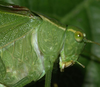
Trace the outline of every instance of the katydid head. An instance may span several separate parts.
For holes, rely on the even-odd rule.
[[[60,69],[63,70],[64,68],[74,64],[76,62],[82,66],[84,67],[82,64],[77,61],[80,54],[84,47],[86,40],[85,42],[86,38],[86,34],[80,29],[74,26],[68,26],[66,31],[64,44],[62,50],[61,50],[60,65]]]
[[[80,29],[74,26],[68,26],[66,31],[64,44],[62,49],[61,52],[60,63],[60,67],[61,71],[66,67],[67,67],[74,64],[76,62],[83,67],[85,66],[83,65],[77,61],[79,56],[81,53],[85,45],[85,43],[92,43],[96,44],[100,46],[100,44],[86,39],[86,34]]]

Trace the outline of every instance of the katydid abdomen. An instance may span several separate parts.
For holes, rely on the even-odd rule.
[[[31,17],[20,15],[21,14],[16,14],[4,11],[5,12],[1,11],[0,14],[1,23],[0,26],[0,59],[3,61],[0,61],[0,64],[3,69],[0,69],[0,82],[10,87],[16,83],[23,79],[23,80],[27,79],[26,80],[24,84],[28,84],[27,83],[28,80],[28,82],[34,80],[34,81],[38,80],[44,71],[43,65],[41,60],[42,59],[38,57],[34,49],[34,46],[32,46],[32,40],[33,36],[36,32],[36,31],[39,26],[41,22],[41,19],[39,20],[35,18],[36,16],[33,17],[32,15]]]

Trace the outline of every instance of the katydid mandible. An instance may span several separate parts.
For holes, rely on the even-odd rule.
[[[86,42],[88,42],[93,43],[93,42],[86,39],[86,34],[80,29],[74,26],[69,25],[69,26],[62,25],[43,16],[39,14],[37,14],[24,7],[20,7],[15,5],[2,2],[0,2],[0,87],[22,87],[31,82],[32,81],[36,81],[43,77],[46,73],[45,82],[45,87],[50,87],[50,83],[53,66],[54,63],[58,57],[59,53],[61,55],[59,58],[59,64],[61,71],[66,67],[67,67],[74,64],[76,62],[84,67],[82,64],[77,61],[78,58],[80,54],[83,49]]]

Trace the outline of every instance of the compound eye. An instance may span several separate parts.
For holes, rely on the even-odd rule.
[[[84,38],[83,33],[79,32],[81,31],[76,31],[75,33],[75,37],[76,41],[81,42],[83,39]]]

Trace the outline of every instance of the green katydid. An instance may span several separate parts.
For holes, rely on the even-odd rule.
[[[0,2],[0,87],[22,87],[32,81],[36,81],[43,77],[46,73],[45,82],[45,87],[50,87],[50,83],[53,66],[54,63],[58,57],[59,53],[61,56],[59,59],[60,61],[59,63],[61,71],[66,67],[67,67],[74,64],[76,62],[84,67],[82,64],[77,61],[78,58],[80,54],[83,49],[86,42],[95,43],[86,39],[86,35],[83,31],[76,27],[70,25],[66,27],[66,26],[59,24],[39,14],[37,14],[24,7],[21,7],[14,5],[6,3]]]

